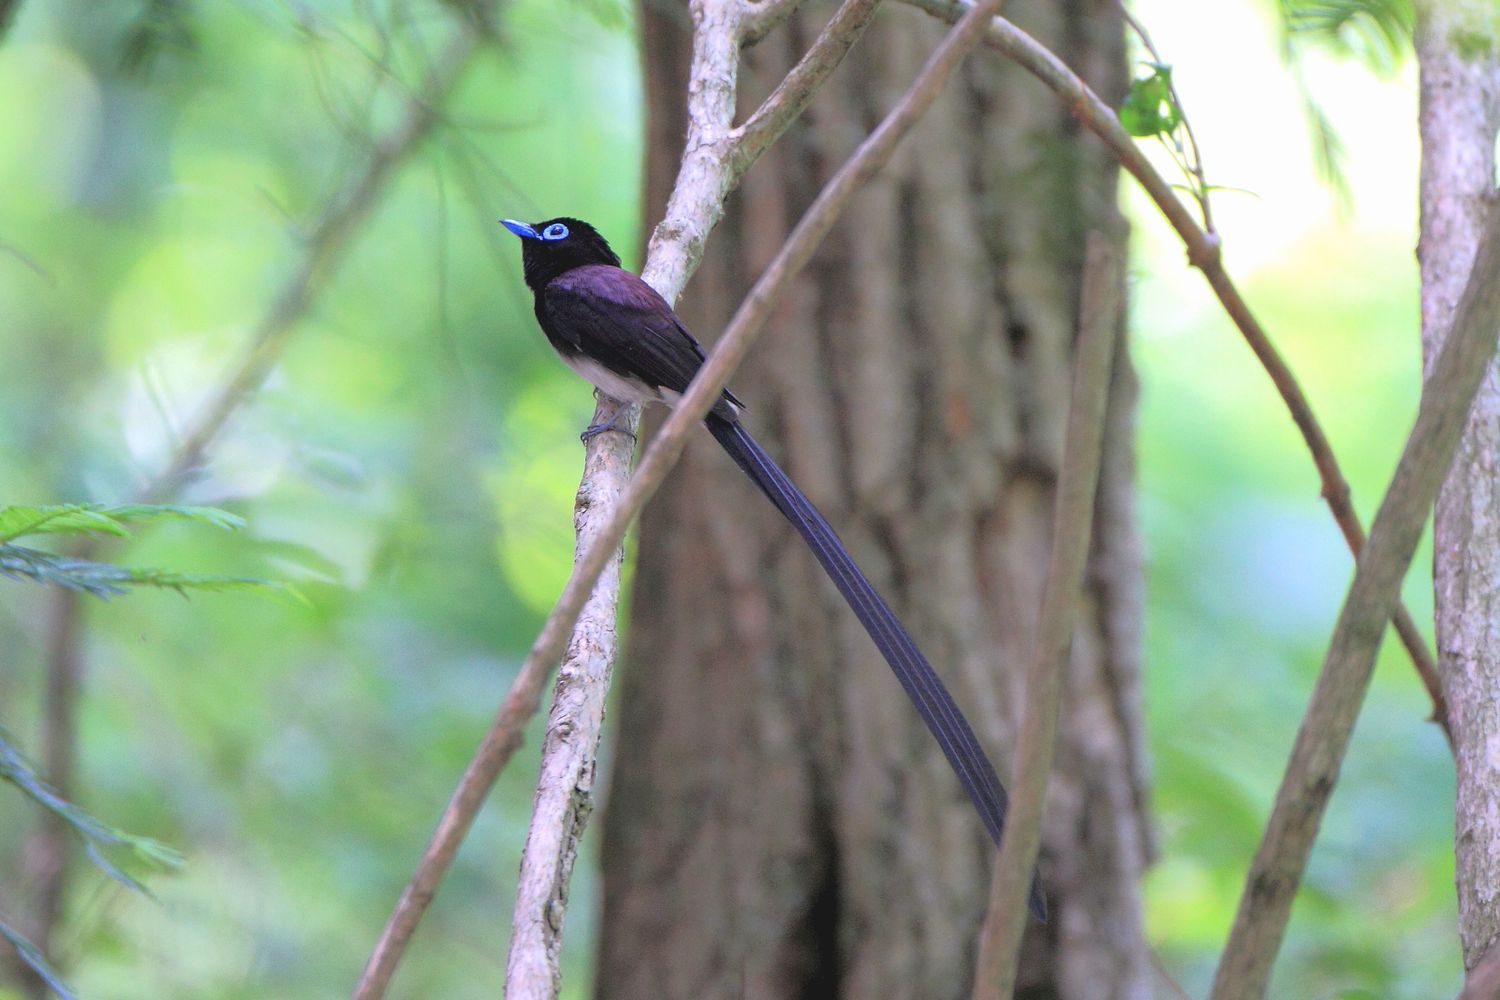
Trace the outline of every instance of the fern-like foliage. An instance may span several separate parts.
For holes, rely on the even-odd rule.
[[[1394,71],[1410,48],[1414,23],[1413,0],[1278,0],[1282,29],[1282,55],[1298,87],[1311,133],[1318,172],[1343,204],[1351,197],[1344,167],[1343,145],[1333,122],[1312,91],[1301,69],[1302,52],[1306,46],[1319,46],[1341,56],[1359,59],[1379,74]]]
[[[196,506],[131,504],[110,506],[95,504],[60,504],[39,506],[0,506],[0,542],[10,542],[27,535],[42,534],[104,534],[123,536],[130,534],[130,524],[168,520],[195,521],[228,530],[244,527],[242,518],[216,508]]]
[[[264,579],[234,576],[185,573],[148,568],[132,568],[75,557],[59,555],[13,544],[0,544],[0,575],[86,592],[98,597],[107,598],[140,586],[174,590],[183,594],[190,590],[209,591],[252,590],[287,591],[284,586]]]
[[[133,526],[166,520],[191,521],[227,530],[241,528],[244,522],[236,516],[214,508],[178,505],[145,505],[54,504],[0,506],[0,575],[81,591],[105,598],[141,586],[185,592],[261,589],[296,597],[285,585],[248,577],[184,573],[157,569],[129,568],[72,555],[57,554],[17,543],[31,536],[128,536]],[[150,895],[148,890],[109,855],[121,853],[151,868],[176,868],[183,858],[168,845],[115,828],[64,799],[38,776],[21,751],[0,728],[0,779],[61,821],[77,837],[88,859],[109,877],[134,890]],[[59,997],[70,1000],[75,996],[37,947],[0,918],[0,937],[9,942],[18,957]]]
[[[133,505],[63,504],[36,506],[17,505],[0,507],[0,575],[81,591],[106,599],[135,586],[174,590],[183,594],[189,591],[263,590],[295,598],[297,594],[280,583],[249,577],[186,573],[146,568],[130,568],[83,558],[53,553],[15,543],[17,539],[38,535],[100,535],[127,536],[133,525],[166,520],[193,521],[232,531],[245,523],[233,514],[214,508],[177,505]]]
[[[127,833],[104,822],[64,799],[41,779],[6,732],[0,728],[0,779],[12,785],[33,802],[63,821],[79,838],[88,856],[101,871],[122,884],[138,891],[146,892],[143,886],[106,856],[104,848],[123,848],[136,860],[156,869],[173,869],[183,864],[183,858],[176,850],[156,840]]]
[[[1324,46],[1340,54],[1359,58],[1379,71],[1389,71],[1399,63],[1411,44],[1414,20],[1412,0],[1279,0],[1285,36],[1288,41],[1304,39]]]
[[[78,838],[86,855],[94,865],[111,878],[132,889],[149,895],[149,891],[108,856],[107,850],[125,850],[135,861],[157,869],[176,868],[182,864],[183,857],[172,848],[153,839],[134,835],[109,825],[66,800],[42,780],[4,730],[0,728],[0,779],[12,785],[33,802],[62,821]],[[11,944],[19,958],[60,997],[70,1000],[74,995],[38,948],[17,931],[0,920],[0,935]]]

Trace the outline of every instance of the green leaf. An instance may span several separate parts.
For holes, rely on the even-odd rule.
[[[235,515],[215,508],[198,506],[133,504],[111,506],[96,504],[64,504],[36,506],[19,505],[0,508],[0,542],[8,542],[31,534],[107,534],[122,536],[129,534],[128,524],[170,520],[183,520],[204,523],[227,530],[243,527],[244,521]]]
[[[234,514],[214,507],[185,505],[130,504],[102,508],[102,512],[120,521],[136,523],[169,520],[189,521],[206,524],[225,530],[238,530],[245,526],[244,519]]]
[[[150,587],[173,590],[184,595],[189,590],[214,592],[256,590],[288,598],[299,603],[308,603],[301,595],[286,585],[258,578],[205,574],[183,573],[151,568],[130,568],[74,557],[53,554],[13,544],[0,544],[0,575],[86,592],[104,599],[124,592],[131,587]]]
[[[28,535],[42,533],[107,533],[117,535],[127,535],[127,529],[116,520],[100,512],[94,505],[67,504],[38,506],[7,506],[0,509],[0,542],[6,542]]]
[[[3,921],[0,921],[0,936],[7,940],[21,961],[42,979],[49,989],[63,1000],[76,1000],[76,996],[62,979],[58,972],[52,967],[39,948]]]
[[[1172,134],[1182,122],[1183,112],[1172,97],[1171,66],[1159,63],[1147,63],[1150,74],[1133,81],[1119,112],[1119,120],[1128,133],[1138,138]]]

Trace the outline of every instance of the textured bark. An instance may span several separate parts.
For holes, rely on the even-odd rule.
[[[1500,930],[1500,476],[1500,385],[1493,367],[1479,390],[1451,471],[1438,497],[1435,514],[1434,578],[1437,644],[1458,763],[1455,838],[1461,936],[1466,966],[1472,969]],[[1420,121],[1422,144],[1420,263],[1424,368],[1429,367],[1450,324],[1471,267],[1495,179],[1495,141],[1500,122],[1500,32],[1492,0],[1446,0],[1419,6],[1416,46],[1421,72]]]
[[[619,715],[621,727],[604,827],[604,903],[598,989],[600,997],[956,997],[968,994],[994,850],[938,751],[856,622],[793,534],[705,437],[644,517]],[[1112,163],[1022,71],[995,60],[970,60],[886,172],[858,198],[736,382],[755,432],[827,515],[942,673],[1004,771],[1046,568],[1053,491],[1065,418],[1083,231],[1103,227],[1123,243]],[[1130,494],[1133,380],[1122,348],[1116,366],[1095,541],[1072,659],[1042,863],[1056,915],[1026,942],[1019,996],[1146,997],[1149,986],[1136,883],[1147,853],[1138,684],[1140,569]],[[816,191],[912,77],[944,29],[910,10],[886,10],[797,127],[749,173],[681,307],[692,326],[709,341]],[[680,143],[686,37],[672,8],[652,2],[643,9],[650,116],[648,212],[659,212]],[[1105,96],[1118,98],[1125,74],[1113,4],[1016,2],[1007,9],[1082,71]],[[814,4],[747,53],[746,103],[763,94],[809,43],[828,7]]]

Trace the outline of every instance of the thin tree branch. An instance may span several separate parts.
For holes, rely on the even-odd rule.
[[[1115,112],[1052,52],[1003,17],[994,17],[987,28],[986,43],[1016,62],[1057,94],[1072,114],[1104,142],[1121,165],[1137,180],[1182,240],[1190,263],[1202,271],[1221,304],[1270,377],[1303,438],[1317,468],[1323,495],[1356,559],[1365,541],[1364,529],[1350,499],[1350,489],[1325,434],[1297,380],[1238,291],[1222,264],[1218,235],[1206,233],[1121,125]],[[1392,609],[1392,621],[1432,701],[1432,720],[1439,724],[1452,745],[1447,709],[1433,656],[1409,611],[1400,601]],[[972,8],[972,0],[904,0],[950,23]]]
[[[561,655],[571,625],[629,527],[680,456],[690,432],[699,424],[763,327],[767,316],[847,205],[854,193],[887,163],[902,138],[931,105],[961,58],[978,43],[986,19],[1003,0],[985,0],[947,35],[894,108],[821,191],[736,312],[688,390],[658,432],[614,508],[594,510],[601,520],[594,540],[576,561],[571,577],[533,644],[495,721],[465,773],[355,992],[356,1000],[372,1000],[383,995],[399,955],[495,776],[520,744],[522,724],[535,710],[550,667]],[[706,233],[702,220],[679,217],[669,226],[665,220],[655,231],[647,273],[686,276],[685,262],[698,260]],[[704,175],[707,164],[693,146],[690,138],[669,207],[686,205],[717,189],[718,177]],[[734,53],[734,47],[695,38],[694,66],[700,66],[705,53]],[[690,85],[690,113],[705,90],[696,72]],[[708,21],[705,4],[695,7],[700,32]],[[671,301],[681,286],[658,289]],[[732,111],[732,94],[717,106]]]
[[[788,19],[801,5],[801,0],[743,0],[743,8],[740,19],[741,45],[746,48],[758,44],[773,30]]]
[[[617,647],[613,615],[618,605],[622,546],[616,545],[573,632],[556,683],[541,758],[541,766],[519,872],[504,992],[508,1000],[557,997],[561,984],[560,965],[563,923],[578,844],[593,808],[596,756],[603,725],[605,704]],[[611,448],[590,449],[575,506],[576,555],[581,556],[596,542],[600,520],[595,511],[613,509],[628,481],[633,442],[626,435],[608,435],[618,439]],[[595,424],[609,420],[615,401],[602,398]]]
[[[177,495],[235,411],[258,390],[285,349],[288,339],[340,261],[353,233],[367,216],[395,169],[433,131],[442,105],[458,83],[486,35],[485,19],[473,15],[462,18],[460,29],[418,93],[410,98],[396,128],[375,142],[361,172],[334,199],[306,241],[303,256],[260,321],[241,360],[229,372],[192,427],[183,436],[164,469],[139,492],[138,502],[161,503]],[[79,591],[52,589],[46,611],[49,628],[45,668],[44,761],[48,781],[65,797],[74,797],[73,755],[77,737],[77,701],[83,670],[83,613]],[[36,903],[34,940],[45,952],[49,947],[67,880],[69,839],[52,818],[45,818],[34,849],[29,852]],[[92,539],[81,544],[80,556],[95,557],[105,542]]]
[[[739,129],[733,127],[740,41],[746,28],[741,18],[746,8],[743,0],[694,0],[694,43],[687,98],[689,127],[679,172],[662,219],[650,238],[643,278],[672,302],[700,260],[709,234],[722,218],[726,198],[758,156],[784,133],[861,35],[876,5],[872,0],[846,0],[788,77],[798,81],[790,87],[784,80]],[[714,74],[696,72],[699,67],[723,67]]]
[[[1045,794],[1055,753],[1056,734],[1078,599],[1090,546],[1104,422],[1119,317],[1119,265],[1103,235],[1093,231],[1088,238],[1083,272],[1078,337],[1066,438],[1057,488],[1051,550],[1015,756],[1009,808],[992,881],[988,913],[980,935],[973,1000],[1009,1000],[1015,988],[1018,952],[1026,919],[1027,892],[1040,844]]]
[[[1500,199],[1492,199],[1483,234],[1460,306],[1425,383],[1417,419],[1360,557],[1278,793],[1274,809],[1250,869],[1233,926],[1215,978],[1211,1000],[1259,1000],[1263,995],[1291,906],[1366,691],[1383,628],[1455,450],[1473,400],[1500,340]]]
[[[736,141],[732,167],[739,175],[765,151],[800,114],[862,35],[879,4],[879,0],[846,0],[835,13],[821,34],[798,62],[749,118],[735,131]]]

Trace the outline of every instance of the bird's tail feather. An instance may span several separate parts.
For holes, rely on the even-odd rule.
[[[992,839],[999,844],[1008,798],[993,767],[950,694],[887,603],[861,571],[827,521],[739,423],[711,415],[706,420],[708,429],[730,456],[795,527],[872,638],[943,751],[981,817]],[[1045,901],[1034,873],[1029,898],[1030,911],[1045,921]]]

